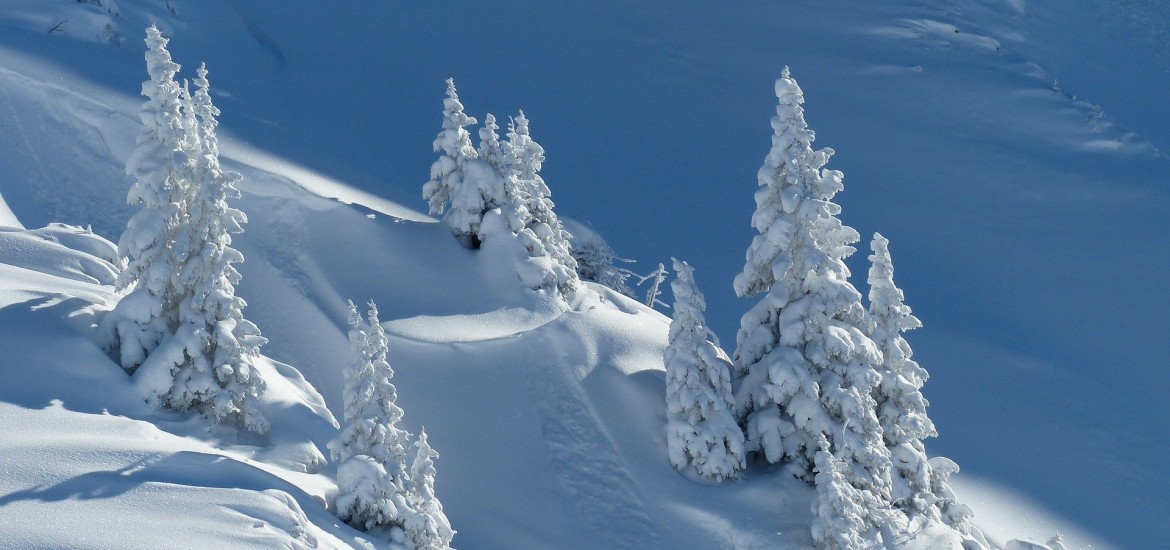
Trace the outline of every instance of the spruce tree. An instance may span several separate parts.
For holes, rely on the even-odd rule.
[[[893,466],[893,504],[909,515],[938,519],[932,496],[930,470],[923,440],[938,435],[926,411],[927,402],[920,391],[929,374],[912,359],[913,351],[901,334],[905,331],[921,327],[921,323],[903,302],[904,294],[893,282],[893,267],[886,238],[876,233],[871,243],[870,269],[868,278],[870,310],[873,321],[872,337],[882,353],[881,383],[874,389],[885,444],[890,450]]]
[[[185,108],[196,124],[191,130],[196,137],[197,151],[182,233],[175,242],[174,249],[177,266],[172,278],[175,288],[180,289],[178,338],[183,346],[182,358],[171,366],[174,382],[169,391],[159,397],[163,405],[180,410],[195,408],[217,422],[237,421],[252,431],[263,432],[269,425],[258,408],[259,397],[265,385],[252,364],[265,341],[255,325],[243,317],[244,300],[234,294],[241,277],[234,265],[243,261],[243,256],[231,246],[231,234],[241,233],[247,216],[227,204],[228,198],[239,198],[240,173],[223,171],[218,160],[219,150],[215,132],[220,111],[212,104],[206,67],[201,65],[195,78],[196,91]]]
[[[691,471],[702,477],[716,482],[736,478],[745,465],[743,435],[732,413],[732,392],[728,361],[707,338],[708,330],[704,319],[705,301],[694,280],[693,268],[684,262],[672,258],[676,276],[671,285],[675,300],[673,316],[664,357],[666,371],[667,437],[669,458],[674,468],[680,471]]]
[[[425,429],[420,431],[410,472],[410,495],[416,514],[407,519],[405,531],[412,550],[448,550],[455,532],[452,528],[434,491],[434,484],[436,473],[433,462],[439,455],[428,443]]]
[[[536,259],[542,266],[545,275],[537,288],[557,291],[564,296],[570,296],[576,288],[578,282],[576,261],[572,256],[569,243],[570,235],[563,227],[555,213],[550,191],[539,172],[545,157],[543,147],[530,137],[528,121],[522,110],[510,126],[506,142],[503,146],[505,161],[504,188],[508,203],[505,218],[512,229],[529,252],[529,256]]]
[[[858,234],[837,218],[841,208],[831,200],[842,187],[842,173],[823,168],[834,151],[830,149],[812,150],[814,135],[804,121],[802,92],[786,67],[775,84],[778,103],[771,149],[758,175],[757,208],[751,222],[759,232],[748,250],[744,271],[735,278],[735,289],[741,297],[766,292],[766,296],[742,317],[734,361],[741,383],[735,398],[739,417],[746,429],[746,447],[772,463],[789,462],[804,480],[813,482],[818,441],[825,437],[838,459],[846,461],[848,482],[877,496],[876,506],[889,499],[890,459],[882,437],[872,392],[879,381],[880,352],[867,334],[868,315],[861,303],[861,295],[848,281],[849,271],[843,260],[853,253]]]
[[[499,139],[498,131],[499,127],[494,116],[489,112],[485,117],[484,125],[479,131],[480,143],[478,150],[478,157],[489,164],[492,168],[502,176],[504,175],[507,168],[503,146]]]
[[[582,280],[594,282],[611,289],[630,298],[635,298],[635,292],[625,283],[629,278],[635,275],[631,270],[615,265],[615,262],[633,263],[635,261],[619,257],[613,249],[605,243],[600,241],[580,244],[574,239],[570,252],[576,262],[578,277]]]
[[[413,511],[407,500],[408,476],[406,462],[410,434],[398,427],[404,411],[396,405],[397,392],[392,382],[393,372],[387,360],[388,340],[380,323],[376,306],[371,300],[368,312],[368,323],[364,329],[356,306],[350,301],[349,306],[350,342],[354,360],[345,377],[343,422],[340,434],[328,444],[332,459],[339,463],[338,479],[339,493],[337,502],[338,516],[351,525],[365,530],[403,528]]]
[[[182,89],[174,78],[181,67],[172,60],[166,48],[168,41],[155,26],[146,31],[146,63],[150,78],[142,83],[142,95],[148,97],[138,112],[142,125],[135,149],[127,161],[126,171],[136,179],[126,198],[130,204],[142,207],[132,216],[119,240],[119,255],[128,261],[115,282],[118,290],[134,287],[103,320],[106,348],[117,356],[122,367],[130,372],[136,370],[178,324],[178,292],[171,277],[176,270],[173,245],[185,220],[185,200],[193,167],[192,148],[189,141],[189,120],[182,110]]]
[[[430,213],[434,215],[443,214],[443,220],[466,246],[474,248],[483,214],[488,209],[476,182],[468,181],[468,164],[478,156],[466,127],[476,124],[476,119],[465,114],[452,78],[447,80],[447,96],[444,102],[443,128],[433,142],[434,151],[442,153],[432,165],[430,180],[423,186],[423,197],[428,201]]]
[[[813,519],[811,525],[811,532],[814,544],[820,550],[851,550],[880,547],[881,536],[869,527],[872,522],[866,502],[872,500],[872,496],[854,486],[848,481],[850,465],[830,452],[828,440],[821,436],[814,461],[817,473],[815,479],[816,493],[812,503]]]

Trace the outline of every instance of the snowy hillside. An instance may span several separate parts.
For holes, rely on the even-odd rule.
[[[437,490],[461,548],[807,548],[811,488],[760,466],[724,487],[695,483],[673,471],[666,453],[663,357],[669,317],[597,285],[566,305],[520,285],[512,258],[464,248],[426,212],[421,195],[441,121],[443,80],[454,75],[469,115],[528,115],[547,156],[543,173],[561,215],[584,221],[641,275],[675,255],[695,266],[711,324],[730,354],[741,316],[755,301],[735,299],[731,284],[750,241],[755,174],[768,147],[773,81],[786,64],[800,80],[817,145],[838,151],[828,166],[845,172],[842,219],[865,237],[877,230],[890,238],[907,301],[927,327],[906,335],[931,377],[924,390],[941,437],[926,446],[963,466],[953,483],[992,545],[1062,533],[1069,548],[1154,548],[1170,545],[1160,525],[1170,510],[1169,448],[1157,427],[1170,419],[1162,319],[1170,304],[1156,285],[1170,268],[1167,113],[1155,92],[1170,83],[1170,12],[1159,2],[968,0],[883,4],[843,1],[739,5],[687,10],[656,2],[622,7],[467,3],[459,11],[367,4],[154,0],[0,0],[0,458],[0,547],[380,547],[386,543],[344,525],[327,508],[338,487],[325,444],[336,436],[348,353],[346,300],[378,302],[406,429],[425,430],[437,452]],[[96,345],[92,322],[116,303],[114,245],[131,215],[125,166],[139,131],[144,29],[154,22],[173,38],[171,50],[187,78],[206,60],[220,117],[221,161],[244,176],[238,202],[250,220],[233,245],[246,257],[237,291],[268,342],[256,367],[268,383],[264,408],[274,427],[263,437],[212,426],[201,418],[149,408],[134,381]],[[957,540],[942,529],[906,543],[923,547]],[[849,259],[854,284],[864,291],[865,252]]]

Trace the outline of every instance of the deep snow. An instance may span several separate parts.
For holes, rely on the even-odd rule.
[[[951,1],[889,5],[836,1],[681,10],[653,2],[628,7],[465,4],[460,14],[396,6],[314,3],[294,9],[275,1],[178,3],[177,16],[154,0],[119,0],[117,18],[93,3],[2,1],[0,21],[0,227],[75,223],[115,239],[127,216],[123,162],[132,146],[142,69],[140,31],[154,17],[176,36],[171,49],[188,71],[206,59],[224,118],[221,140],[230,168],[245,171],[243,210],[252,218],[242,239],[245,312],[272,341],[264,353],[297,369],[335,412],[340,401],[344,299],[377,299],[393,334],[391,357],[410,429],[425,425],[438,452],[438,489],[463,547],[540,547],[550,539],[591,548],[589,536],[613,536],[610,545],[735,540],[741,547],[766,547],[807,521],[806,496],[784,496],[773,489],[788,484],[764,473],[730,489],[692,486],[663,467],[660,352],[666,319],[612,294],[593,311],[569,312],[526,296],[491,262],[464,250],[416,209],[438,126],[443,78],[454,75],[470,115],[527,113],[550,158],[543,173],[562,214],[588,221],[641,272],[674,255],[695,265],[709,302],[709,320],[728,346],[746,302],[731,298],[730,283],[748,243],[754,175],[767,146],[771,80],[788,64],[806,92],[809,123],[845,174],[844,221],[866,234],[878,230],[891,238],[899,284],[926,327],[907,336],[932,376],[925,389],[941,438],[926,445],[965,467],[956,481],[990,535],[1041,540],[1060,528],[1074,545],[1170,546],[1156,527],[1169,511],[1170,476],[1161,459],[1170,449],[1155,427],[1170,419],[1165,400],[1167,340],[1158,336],[1168,299],[1155,289],[1170,266],[1170,252],[1158,239],[1167,230],[1167,120],[1156,93],[1168,80],[1166,11],[1157,2]],[[80,524],[155,499],[110,487],[231,483],[175,476],[167,465],[202,464],[187,454],[126,482],[122,469],[142,456],[112,435],[103,450],[117,461],[88,460],[68,435],[117,429],[92,416],[107,408],[117,423],[179,424],[149,453],[227,453],[194,423],[165,418],[132,405],[131,390],[84,335],[85,305],[113,299],[93,261],[20,236],[4,240],[4,399],[9,455],[5,494],[24,495],[1,508],[7,526],[50,510]],[[290,487],[256,473],[254,464],[239,486],[292,494],[319,540],[354,540],[300,495],[326,492],[327,476],[307,477]],[[61,446],[48,449],[81,459],[51,470],[40,467],[51,454],[14,454],[44,427],[59,426]],[[254,505],[292,541],[297,536],[282,496]],[[209,537],[239,533],[208,508]],[[7,530],[9,544],[41,539],[23,528]],[[330,430],[321,425],[300,435],[321,446]],[[117,26],[116,44],[102,43],[106,21]],[[859,287],[865,254],[851,264]],[[483,499],[512,493],[515,505]],[[1031,514],[997,514],[1019,504]],[[66,32],[44,32],[63,18]]]

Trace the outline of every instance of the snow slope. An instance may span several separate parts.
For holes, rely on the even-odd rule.
[[[808,506],[773,490],[785,483],[764,474],[731,488],[696,487],[663,468],[658,358],[666,320],[617,296],[567,312],[519,293],[500,265],[466,252],[416,209],[438,125],[443,78],[454,75],[470,114],[526,112],[549,156],[544,172],[562,214],[588,221],[643,272],[674,254],[696,266],[710,305],[710,322],[729,347],[745,302],[732,299],[729,285],[749,241],[754,174],[767,147],[771,81],[787,63],[806,91],[809,122],[845,174],[844,222],[891,237],[899,284],[928,328],[907,335],[933,380],[924,388],[942,437],[927,447],[962,464],[977,514],[1000,541],[1025,534],[1041,541],[1059,527],[1075,545],[1149,547],[1170,545],[1156,526],[1169,511],[1168,446],[1155,427],[1170,419],[1165,400],[1167,340],[1158,336],[1168,299],[1156,290],[1170,265],[1170,251],[1158,241],[1168,228],[1167,115],[1156,92],[1167,83],[1166,12],[1159,2],[956,0],[883,4],[837,1],[745,4],[687,11],[654,2],[622,7],[466,3],[458,13],[398,6],[211,0],[197,3],[130,0],[93,2],[0,0],[0,226],[81,225],[115,239],[128,215],[122,162],[132,146],[142,70],[140,32],[153,19],[175,36],[171,49],[188,70],[206,59],[223,117],[228,166],[246,172],[242,208],[252,219],[242,239],[245,311],[272,341],[265,353],[296,368],[336,412],[345,347],[343,300],[376,298],[393,334],[391,357],[410,429],[425,425],[440,454],[438,489],[464,547],[539,547],[551,539],[590,548],[590,536],[616,544],[770,547],[780,540],[799,541]],[[76,425],[76,434],[170,421],[127,404],[97,403],[94,396],[127,396],[131,391],[80,332],[88,305],[113,299],[93,263],[55,247],[30,248],[28,236],[5,241],[4,367],[57,368],[54,387],[24,391],[6,375],[5,417],[35,426]],[[228,450],[188,422],[148,452],[229,454],[222,476],[248,488],[285,492],[308,515],[305,532],[322,541],[354,543],[356,536],[307,503],[328,489],[328,472],[288,486],[235,465],[251,451]],[[54,471],[7,476],[5,492],[54,511],[81,498],[65,488],[39,499],[48,488],[96,472],[115,472],[143,455],[112,435],[107,450],[125,463],[74,461]],[[61,514],[83,520],[157,498],[112,490],[102,503]],[[254,506],[282,540],[297,540],[295,523],[274,497]],[[168,472],[195,459],[165,462],[142,487],[211,486],[215,477],[184,480]],[[239,536],[234,524],[209,507],[210,538]],[[1035,515],[992,513],[1014,502],[1042,502]],[[290,369],[280,367],[305,394],[295,400],[307,415],[313,400]],[[0,505],[6,520],[35,517],[30,509]],[[48,455],[31,454],[18,470],[34,472]],[[319,447],[330,431],[323,423],[305,436]],[[71,365],[95,365],[79,379]],[[222,500],[220,487],[201,502]]]

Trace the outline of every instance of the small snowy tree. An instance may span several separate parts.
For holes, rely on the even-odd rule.
[[[822,437],[819,441],[819,449],[815,456],[816,475],[815,479],[816,495],[812,502],[813,520],[811,526],[812,539],[817,548],[827,550],[854,550],[881,546],[880,534],[872,535],[868,526],[871,522],[868,518],[870,512],[864,504],[873,497],[853,486],[848,480],[850,465],[830,452],[828,441]]]
[[[647,291],[644,303],[647,307],[653,308],[657,305],[669,308],[669,306],[657,298],[661,294],[660,289],[661,285],[665,280],[668,274],[664,264],[660,263],[654,271],[647,275],[639,278],[638,284],[639,286],[647,281],[651,283]]]
[[[416,449],[410,472],[410,497],[417,513],[406,520],[405,533],[412,550],[447,550],[455,533],[443,511],[442,505],[434,493],[435,470],[433,460],[440,455],[429,446],[425,429],[420,431],[416,445]]]
[[[476,119],[465,114],[452,78],[447,78],[447,96],[444,102],[443,128],[433,142],[434,151],[442,153],[432,165],[430,180],[423,186],[423,196],[428,202],[431,215],[445,214],[443,218],[455,234],[469,246],[478,233],[479,223],[485,210],[483,199],[478,189],[467,181],[466,168],[469,161],[477,158],[477,153],[472,143],[467,127],[476,123]]]
[[[351,525],[365,530],[403,528],[405,521],[413,512],[407,500],[408,475],[405,467],[410,435],[397,425],[404,413],[396,404],[396,388],[392,383],[393,371],[387,360],[388,340],[380,323],[376,306],[371,300],[368,313],[368,332],[362,328],[361,318],[354,303],[349,302],[350,326],[349,337],[355,363],[347,370],[344,394],[343,426],[339,436],[328,444],[332,459],[340,463],[338,474],[338,516]],[[347,468],[350,474],[343,480],[342,470]]]
[[[242,177],[236,172],[223,172],[219,164],[217,139],[215,133],[219,111],[211,102],[206,67],[200,66],[195,80],[196,93],[188,99],[185,111],[191,113],[197,150],[189,193],[185,200],[187,215],[173,249],[175,261],[172,284],[181,294],[178,305],[180,323],[174,336],[183,352],[168,355],[174,359],[168,366],[173,382],[167,388],[157,387],[159,404],[179,410],[196,409],[217,422],[237,421],[249,430],[263,433],[269,425],[257,406],[264,385],[253,364],[264,339],[255,325],[243,317],[244,301],[235,295],[234,289],[241,279],[233,264],[243,261],[243,256],[231,246],[231,233],[240,233],[247,216],[226,204],[228,199],[240,196],[236,186]]]
[[[126,198],[131,205],[140,205],[141,209],[131,217],[119,241],[119,254],[129,262],[115,282],[118,289],[133,288],[103,320],[106,348],[117,356],[123,368],[130,372],[135,371],[166,337],[178,327],[178,292],[174,286],[172,276],[176,269],[172,244],[176,241],[185,216],[185,199],[192,169],[189,120],[182,110],[182,89],[174,78],[180,66],[173,62],[166,48],[168,41],[155,26],[146,31],[146,63],[150,78],[142,83],[142,94],[148,98],[139,111],[139,117],[143,125],[135,149],[127,161],[126,171],[136,179]]]
[[[912,359],[913,351],[900,333],[921,327],[921,323],[903,302],[904,294],[893,282],[893,267],[886,238],[876,233],[871,243],[873,254],[869,257],[871,264],[868,277],[870,310],[873,321],[872,337],[882,353],[881,383],[874,389],[884,440],[891,453],[893,468],[893,503],[910,515],[922,515],[931,519],[938,519],[931,492],[930,468],[922,439],[938,435],[926,411],[927,402],[920,391],[929,374]]]
[[[506,171],[506,160],[504,150],[499,138],[498,131],[499,127],[494,116],[489,112],[485,117],[484,126],[479,130],[480,144],[478,150],[478,157],[486,162],[497,172],[502,176]]]
[[[675,304],[664,360],[666,371],[667,436],[669,457],[674,468],[680,471],[690,470],[705,478],[716,482],[736,478],[745,465],[743,435],[732,413],[732,395],[728,361],[707,338],[708,331],[704,319],[705,301],[694,280],[692,266],[672,258],[676,277],[671,283]]]
[[[776,82],[777,114],[772,120],[773,144],[758,175],[757,208],[751,223],[759,232],[748,250],[744,271],[735,278],[735,289],[741,297],[767,291],[767,295],[742,317],[734,360],[741,383],[735,398],[739,417],[746,429],[746,447],[772,463],[789,462],[803,479],[812,482],[819,438],[827,438],[837,458],[846,462],[847,480],[856,488],[876,494],[878,506],[889,498],[890,456],[883,442],[872,391],[879,381],[880,352],[866,333],[868,315],[861,303],[861,295],[848,281],[849,271],[843,260],[855,251],[850,245],[859,235],[836,218],[841,208],[831,200],[842,187],[842,173],[824,168],[833,150],[812,150],[814,135],[804,121],[802,92],[786,67]]]
[[[625,283],[634,273],[629,269],[617,266],[614,262],[634,263],[634,261],[617,256],[614,250],[605,243],[600,241],[579,244],[574,239],[570,252],[577,264],[577,273],[580,279],[597,283],[631,298],[635,297],[634,291]]]
[[[960,502],[949,484],[949,478],[960,470],[958,465],[951,460],[944,457],[935,457],[929,460],[931,479],[931,488],[934,498],[934,504],[937,508],[943,522],[964,535],[970,535],[972,527],[970,521],[974,514],[970,508]]]

